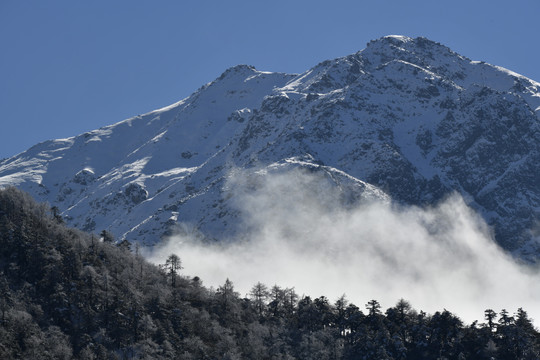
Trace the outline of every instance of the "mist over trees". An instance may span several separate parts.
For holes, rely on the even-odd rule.
[[[128,242],[115,243],[105,232],[98,236],[66,227],[59,216],[59,210],[35,203],[30,196],[14,188],[0,190],[0,359],[7,359],[360,359],[540,359],[540,335],[525,310],[520,308],[515,311],[486,309],[479,322],[465,324],[455,315],[444,309],[431,314],[416,310],[404,299],[396,300],[395,306],[384,310],[375,298],[364,304],[352,304],[344,295],[336,300],[297,294],[294,289],[257,283],[245,297],[235,290],[233,278],[215,289],[205,287],[198,277],[190,278],[182,275],[182,254],[171,254],[163,266],[156,266],[145,261]]]

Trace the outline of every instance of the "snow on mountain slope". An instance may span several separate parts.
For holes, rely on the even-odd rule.
[[[320,173],[329,184],[343,188],[343,199],[391,199],[406,204],[431,204],[456,190],[493,226],[498,242],[507,249],[527,258],[536,258],[540,253],[535,229],[540,213],[540,84],[502,68],[468,59],[429,39],[388,36],[369,43],[365,49],[349,56],[323,62],[300,75],[261,72],[244,65],[234,67],[184,100],[165,108],[72,138],[45,142],[0,163],[0,186],[15,185],[61,209],[69,224],[91,231],[110,230],[118,237],[153,245],[172,226],[183,222],[185,231],[199,232],[216,239],[239,233],[239,210],[232,206],[226,187],[228,175],[236,168],[254,169],[254,174],[300,168]]]

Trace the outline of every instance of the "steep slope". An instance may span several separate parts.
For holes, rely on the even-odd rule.
[[[188,98],[168,107],[72,138],[43,142],[2,164],[2,185],[15,185],[29,191],[41,200],[46,200],[62,209],[69,222],[85,230],[111,229],[118,237],[125,237],[135,227],[150,220],[166,206],[175,195],[184,201],[201,193],[208,184],[188,185],[188,179],[194,174],[204,170],[207,162],[222,152],[239,126],[236,122],[224,121],[223,117],[235,110],[257,106],[261,99],[275,87],[284,85],[293,76],[259,72],[248,66],[238,66],[228,70],[217,80],[203,87]],[[158,215],[153,226],[150,242],[157,241],[166,228]],[[173,213],[168,208],[166,221]]]
[[[396,200],[406,204],[431,204],[456,190],[493,225],[497,240],[502,246],[524,257],[535,258],[540,254],[535,226],[540,214],[540,84],[502,68],[468,59],[439,44],[426,39],[389,36],[371,42],[359,53],[322,63],[299,75],[260,72],[249,66],[237,66],[226,71],[221,77],[174,105],[72,138],[45,142],[0,163],[0,186],[15,185],[60,208],[70,224],[93,232],[108,228],[119,237],[151,244],[157,242],[167,227],[178,223],[189,224],[184,230],[200,232],[212,238],[223,238],[239,232],[240,210],[232,205],[226,183],[228,174],[235,168],[264,169],[268,172],[285,171],[292,168],[304,168],[321,173],[328,184],[339,186],[347,198]]]

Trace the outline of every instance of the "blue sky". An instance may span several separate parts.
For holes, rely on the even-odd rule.
[[[205,1],[145,1],[1,0],[0,7],[0,158],[14,155],[43,140],[72,136],[168,105],[187,96],[204,84],[218,77],[226,68],[239,64],[250,64],[260,70],[296,73],[305,71],[321,61],[353,53],[364,48],[369,40],[392,34],[423,36],[442,43],[465,56],[505,67],[540,82],[540,0],[500,1],[496,0],[412,1],[397,0],[355,1],[280,0],[268,1]]]

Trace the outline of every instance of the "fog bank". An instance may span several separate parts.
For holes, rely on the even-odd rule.
[[[488,228],[481,218],[467,206],[459,195],[453,195],[433,208],[398,207],[386,201],[366,201],[355,207],[341,205],[343,196],[320,175],[293,170],[285,172],[258,176],[254,184],[252,175],[238,171],[228,179],[227,188],[233,195],[234,203],[241,215],[239,223],[244,229],[244,241],[227,240],[225,245],[205,245],[188,234],[173,236],[147,256],[154,263],[163,263],[168,255],[175,253],[183,260],[183,275],[199,276],[207,286],[219,286],[228,278],[233,281],[236,290],[245,295],[258,280],[269,286],[294,287],[298,293],[316,297],[326,295],[332,302],[345,293],[348,299],[362,309],[368,300],[377,299],[385,309],[394,305],[400,297],[410,301],[414,308],[431,313],[445,308],[469,323],[476,319],[483,321],[484,310],[490,308],[498,312],[505,307],[511,314],[522,306],[534,320],[540,319],[540,275],[538,271],[519,265],[496,245]]]

